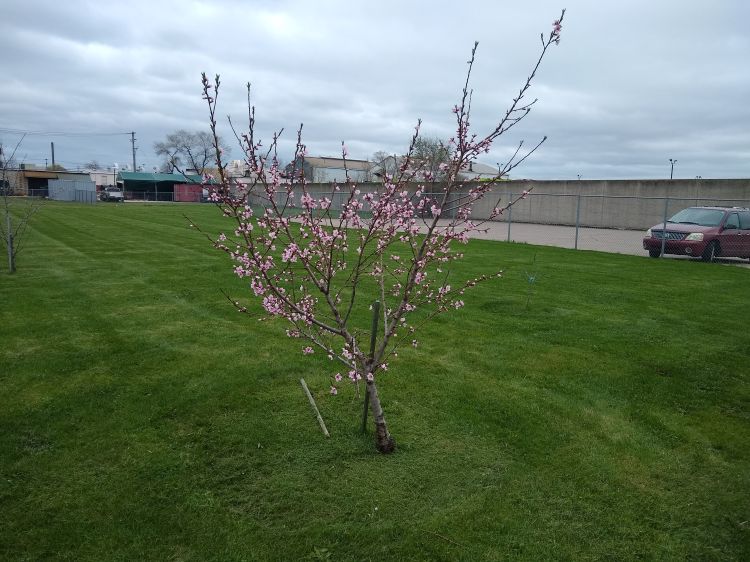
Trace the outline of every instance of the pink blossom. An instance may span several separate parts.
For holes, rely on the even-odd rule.
[[[332,385],[330,388],[330,394],[333,395],[337,395],[338,391],[337,387],[336,387]]]
[[[342,377],[341,373],[336,373],[334,377],[334,378],[336,382],[340,382],[341,381],[343,377]]]
[[[264,294],[266,290],[261,281],[256,277],[251,282],[251,287],[255,295],[256,296],[260,296]]]
[[[303,349],[303,354],[305,355],[309,355],[314,353],[314,351],[312,347],[308,346]]]
[[[366,376],[366,377],[368,381],[372,381],[374,380],[374,376],[373,373],[369,372],[368,372]]]
[[[299,247],[296,243],[292,243],[287,246],[282,254],[282,262],[297,262],[297,255],[299,251]]]
[[[264,297],[263,304],[264,309],[272,316],[279,316],[283,314],[283,304],[281,300],[277,297],[273,295],[268,295]]]

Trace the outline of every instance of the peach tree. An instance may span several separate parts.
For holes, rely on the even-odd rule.
[[[409,146],[393,174],[385,173],[377,189],[361,189],[348,172],[345,181],[331,183],[329,191],[312,190],[302,166],[294,166],[289,178],[280,167],[277,148],[283,129],[276,132],[267,147],[255,136],[255,113],[248,84],[248,129],[241,134],[234,129],[251,176],[249,182],[239,183],[227,174],[216,119],[220,80],[218,74],[212,82],[203,74],[203,98],[207,101],[217,174],[205,180],[211,198],[233,225],[210,241],[231,258],[235,274],[246,281],[253,297],[259,300],[266,316],[283,319],[287,323],[286,336],[301,339],[300,354],[322,354],[341,367],[331,369],[330,393],[336,395],[349,384],[357,391],[364,386],[364,419],[369,408],[374,419],[376,448],[383,453],[392,452],[396,446],[387,426],[377,387],[401,346],[417,346],[417,327],[433,316],[463,307],[465,292],[500,271],[451,284],[450,263],[462,258],[461,247],[490,220],[496,219],[527,193],[507,202],[493,201],[485,220],[473,220],[472,209],[481,200],[493,196],[493,185],[540,147],[546,137],[532,148],[522,153],[522,142],[492,181],[466,183],[461,175],[480,155],[487,154],[495,141],[527,116],[536,100],[526,101],[526,94],[550,46],[559,43],[564,10],[548,35],[541,35],[541,52],[521,89],[488,132],[474,133],[470,121],[472,92],[470,82],[478,44],[473,46],[460,99],[453,109],[456,131],[446,146],[450,155],[437,174],[414,154],[420,138],[421,121],[417,121]],[[297,131],[293,163],[303,162],[306,154],[301,125]],[[228,297],[239,311],[250,314],[247,303]],[[363,314],[372,316],[372,325],[361,325]],[[347,162],[347,150],[342,142],[342,159]]]

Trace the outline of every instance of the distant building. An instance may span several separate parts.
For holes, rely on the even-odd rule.
[[[101,190],[103,187],[110,186],[114,186],[116,183],[116,171],[112,170],[91,170],[87,173],[89,173],[91,179],[97,187],[97,190]]]
[[[126,199],[153,201],[174,201],[175,185],[201,184],[203,179],[201,175],[194,174],[190,175],[159,173],[125,172],[120,172],[117,177],[117,185],[123,188]]]
[[[373,181],[373,164],[366,160],[359,160],[328,157],[305,157],[289,164],[285,169],[285,175],[290,178],[292,177],[299,178],[301,172],[307,181],[312,183],[345,182],[348,175],[351,180],[361,182]]]
[[[499,168],[476,162],[470,162],[469,164],[463,167],[460,173],[464,180],[469,181],[473,181],[485,179],[493,179],[498,177]]]
[[[471,162],[464,166],[460,172],[459,179],[466,181],[476,181],[486,179],[495,179],[498,175],[498,168],[477,162]],[[392,156],[386,158],[383,162],[372,164],[372,173],[373,181],[382,181],[385,173],[392,174],[402,163],[402,157]],[[414,163],[410,168],[415,170],[418,163]]]
[[[79,172],[72,172],[61,170],[54,170],[38,169],[32,166],[22,164],[17,167],[4,170],[5,178],[3,188],[16,195],[26,196],[49,197],[49,182],[56,180],[87,183],[91,181],[89,173]]]
[[[247,164],[244,160],[233,160],[229,162],[226,168],[227,174],[231,177],[248,177],[250,174],[249,166]]]

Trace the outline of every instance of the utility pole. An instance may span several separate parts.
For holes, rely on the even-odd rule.
[[[671,164],[670,176],[670,180],[673,179],[673,174],[674,166],[677,161],[678,160],[674,159],[670,158],[669,161]]]
[[[131,132],[130,135],[131,135],[132,155],[132,163],[133,167],[132,169],[134,173],[136,170],[136,159],[135,132]]]
[[[54,142],[51,142],[51,154],[52,168],[56,167],[55,166],[55,157],[54,146]]]

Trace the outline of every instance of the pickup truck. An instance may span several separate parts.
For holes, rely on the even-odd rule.
[[[100,194],[100,201],[105,201],[124,202],[124,196],[123,192],[119,188],[113,187],[106,187]]]

